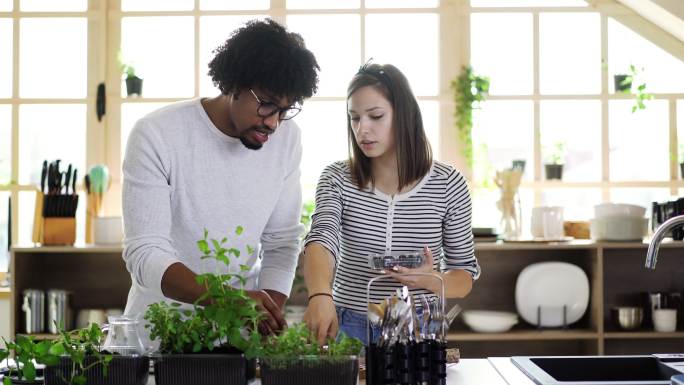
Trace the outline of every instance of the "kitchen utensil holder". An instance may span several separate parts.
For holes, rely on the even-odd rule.
[[[46,195],[39,191],[36,194],[34,220],[32,239],[33,243],[40,243],[44,245],[74,245],[76,237],[76,225],[75,212],[78,205],[78,195]]]
[[[543,306],[539,305],[537,307],[537,321],[535,326],[539,329],[544,329],[544,328],[541,323],[542,311]],[[567,305],[563,305],[563,320],[561,328],[564,329],[568,329],[567,316]]]
[[[43,234],[42,245],[73,245],[76,237],[76,219],[73,217],[45,217],[43,221]]]
[[[446,342],[433,339],[425,339],[420,342],[411,341],[405,342],[399,342],[385,346],[379,346],[371,340],[370,324],[367,319],[367,332],[368,344],[366,352],[366,381],[367,385],[412,384],[446,385]],[[427,276],[439,280],[441,289],[439,299],[441,303],[441,312],[445,315],[444,283],[442,277],[424,273],[410,273],[401,275],[410,276]],[[367,303],[370,303],[370,291],[374,282],[394,278],[387,276],[379,276],[370,280],[367,286]],[[444,336],[446,331],[442,321],[441,326],[441,335]]]

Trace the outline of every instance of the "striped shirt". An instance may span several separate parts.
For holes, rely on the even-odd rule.
[[[305,240],[305,245],[315,241],[328,249],[334,257],[336,268],[333,286],[333,298],[336,305],[365,313],[368,281],[382,274],[369,268],[368,254],[375,253],[421,251],[425,245],[430,248],[434,257],[433,268],[441,271],[460,269],[468,271],[477,280],[480,270],[474,251],[471,223],[471,201],[466,181],[460,173],[451,166],[435,161],[429,172],[410,191],[392,196],[370,188],[359,190],[352,180],[350,168],[347,161],[340,161],[327,166],[322,173],[316,190],[315,207],[310,231]],[[371,301],[378,302],[394,293],[401,285],[392,279],[385,279],[374,283],[371,289]],[[412,290],[413,294],[431,294],[426,289]]]

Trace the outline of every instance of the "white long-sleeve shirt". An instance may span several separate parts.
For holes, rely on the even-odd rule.
[[[210,260],[201,260],[197,243],[203,236],[204,229],[209,230],[209,238],[220,240],[227,236],[227,246],[237,248],[241,253],[239,258],[231,260],[230,271],[238,273],[240,264],[251,266],[248,276],[248,288],[271,289],[289,295],[296,267],[300,233],[304,230],[300,222],[301,207],[300,164],[302,150],[300,128],[292,121],[283,121],[260,150],[249,150],[237,139],[225,135],[213,124],[198,99],[171,104],[138,120],[129,137],[123,167],[123,213],[125,233],[123,258],[132,280],[125,314],[144,314],[149,304],[165,299],[161,291],[161,279],[167,268],[174,263],[181,262],[196,273],[228,271],[224,266]],[[234,233],[237,226],[243,226],[244,232],[239,236]],[[251,256],[247,251],[248,245],[255,249]]]

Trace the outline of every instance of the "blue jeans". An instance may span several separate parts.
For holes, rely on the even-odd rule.
[[[344,333],[348,336],[356,338],[362,341],[364,345],[368,345],[368,336],[367,332],[369,325],[366,314],[354,311],[344,307],[336,306],[337,315],[338,317],[339,331]],[[381,331],[379,327],[371,327],[371,341],[376,341],[380,335]]]

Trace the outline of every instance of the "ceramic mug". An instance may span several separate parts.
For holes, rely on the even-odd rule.
[[[122,217],[118,216],[113,216],[109,217],[94,217],[94,237],[93,239],[95,244],[120,244],[123,240],[123,230]]]
[[[553,239],[558,239],[562,238],[564,234],[563,221],[563,207],[557,206],[540,206],[532,208],[531,229],[531,233],[534,238]]]
[[[658,332],[672,332],[676,331],[677,319],[677,309],[654,309],[653,312],[653,318],[654,330]]]

